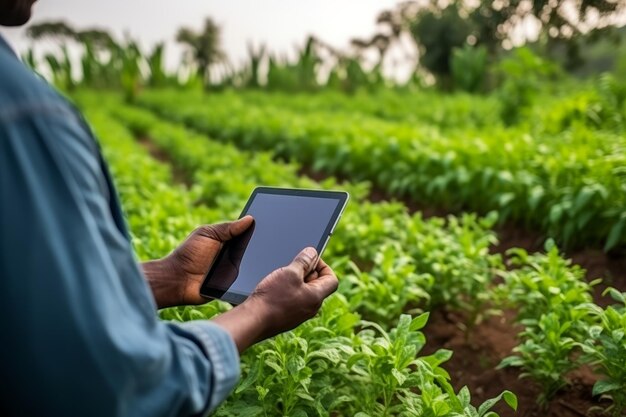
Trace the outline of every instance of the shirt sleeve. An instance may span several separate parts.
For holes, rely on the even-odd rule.
[[[71,111],[58,103],[0,108],[0,333],[0,377],[3,387],[0,393],[0,414],[10,416],[43,415],[123,417],[160,416],[193,416],[206,414],[224,400],[239,378],[239,357],[233,341],[227,332],[214,323],[203,321],[177,324],[158,321],[154,301],[128,242],[111,217],[109,188],[104,177],[96,143]]]

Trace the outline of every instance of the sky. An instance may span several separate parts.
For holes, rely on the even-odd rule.
[[[182,25],[200,30],[205,17],[210,16],[221,26],[223,47],[231,61],[237,65],[247,56],[247,44],[251,41],[254,45],[267,44],[272,52],[291,53],[297,44],[301,45],[308,34],[314,34],[319,38],[336,47],[347,48],[352,37],[366,37],[373,34],[376,28],[375,19],[380,11],[394,6],[398,0],[177,0],[108,0],[104,1],[74,0],[39,0],[34,6],[32,22],[62,19],[79,28],[96,26],[109,29],[118,36],[128,33],[146,48],[160,41],[169,41],[166,61],[171,68],[180,58],[181,48],[174,43],[176,31]],[[27,26],[16,29],[0,28],[1,32],[16,50],[23,51],[30,45],[24,34]]]

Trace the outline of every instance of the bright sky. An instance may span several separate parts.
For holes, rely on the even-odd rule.
[[[251,41],[256,45],[266,43],[271,51],[283,53],[292,51],[294,45],[303,43],[307,34],[313,34],[334,46],[342,48],[347,47],[351,38],[372,35],[376,27],[375,18],[381,10],[393,7],[398,0],[177,0],[116,0],[96,1],[74,0],[40,0],[35,4],[32,22],[54,19],[63,19],[79,28],[98,26],[108,29],[120,37],[126,32],[139,39],[145,48],[165,39],[170,42],[167,60],[170,66],[177,61],[180,52],[173,41],[178,27],[185,26],[201,29],[205,16],[211,16],[221,26],[223,35],[223,46],[232,62],[237,63],[246,56],[247,43]],[[14,29],[1,28],[0,31],[17,50],[22,51],[28,47],[28,41],[24,34],[24,28]]]

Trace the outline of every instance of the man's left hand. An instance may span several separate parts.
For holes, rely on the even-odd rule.
[[[193,231],[182,244],[166,257],[159,260],[143,263],[143,270],[159,308],[183,305],[196,305],[206,303],[207,299],[200,296],[200,288],[205,275],[222,247],[223,243],[243,233],[252,225],[254,220],[250,215],[236,221],[214,225],[202,226]]]

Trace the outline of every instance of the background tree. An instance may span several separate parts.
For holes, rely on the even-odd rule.
[[[49,39],[62,44],[75,39],[76,37],[76,31],[69,25],[63,21],[46,21],[34,24],[29,26],[26,32],[27,35],[30,39],[35,40]]]
[[[221,48],[221,36],[219,26],[210,18],[206,18],[203,29],[200,33],[186,27],[180,28],[177,34],[176,40],[188,48],[188,53],[195,64],[197,68],[198,77],[204,81],[207,86],[211,81],[211,67],[225,58],[225,55]]]
[[[510,48],[514,41],[524,41],[528,39],[513,39],[513,32],[530,20],[537,22],[539,29],[539,46],[548,54],[559,53],[567,68],[580,63],[582,38],[587,42],[602,39],[612,33],[609,29],[618,21],[617,17],[626,13],[626,1],[620,0],[484,0],[479,2],[466,0],[449,1],[441,0],[413,0],[401,3],[396,8],[380,13],[379,22],[387,25],[389,35],[398,40],[401,33],[409,33],[419,50],[420,65],[431,72],[444,87],[450,85],[451,59],[453,51],[466,45],[484,45],[492,58],[505,48]]]
[[[470,20],[462,16],[460,5],[455,2],[442,9],[432,5],[419,11],[413,20],[409,22],[408,28],[420,51],[420,64],[437,77],[440,86],[447,90],[451,87],[451,61],[453,51],[466,45],[469,37],[474,31]]]

